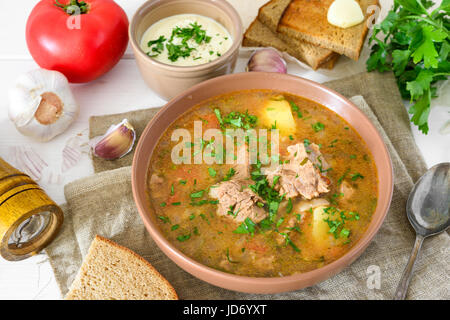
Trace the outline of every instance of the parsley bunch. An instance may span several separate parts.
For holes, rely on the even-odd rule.
[[[450,73],[450,65],[449,54],[450,50],[449,33],[450,21],[449,17],[450,5],[450,0],[443,0],[440,6],[431,11],[431,7],[435,5],[432,0],[394,0],[394,6],[381,24],[375,25],[373,34],[368,43],[373,44],[370,58],[366,61],[368,71],[377,70],[381,72],[392,70],[395,74],[402,97],[410,100],[412,104],[408,111],[412,116],[411,121],[425,134],[429,133],[428,121],[431,99],[436,97],[436,82],[440,80],[446,80]],[[384,34],[384,40],[380,40],[376,35]]]

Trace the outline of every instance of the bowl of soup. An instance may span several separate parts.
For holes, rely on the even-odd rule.
[[[236,291],[255,293],[274,293],[300,289],[322,281],[338,273],[361,255],[380,227],[390,205],[393,187],[393,173],[389,155],[380,135],[366,116],[346,98],[320,84],[298,77],[283,74],[254,72],[228,75],[209,80],[195,86],[168,102],[150,122],[140,138],[133,161],[132,180],[134,199],[145,226],[161,250],[180,267],[198,278],[217,286]]]
[[[164,99],[169,99],[198,83],[208,79],[233,72],[236,62],[242,37],[242,25],[239,14],[226,0],[152,0],[146,2],[137,10],[132,19],[129,28],[129,37],[139,70],[146,84],[155,92]]]

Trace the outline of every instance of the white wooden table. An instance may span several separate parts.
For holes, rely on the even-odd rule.
[[[129,47],[123,58],[113,70],[99,79],[87,84],[72,85],[73,92],[80,105],[80,115],[68,131],[47,143],[36,143],[18,133],[8,118],[7,108],[8,104],[8,88],[13,80],[20,74],[38,67],[29,54],[25,43],[25,26],[27,18],[37,0],[24,0],[20,1],[0,1],[0,19],[2,26],[0,30],[0,157],[9,160],[11,146],[32,146],[49,165],[48,171],[60,171],[62,156],[62,150],[68,139],[79,133],[87,133],[89,116],[122,112],[149,107],[162,106],[166,102],[156,96],[142,81]],[[27,260],[13,263],[0,259],[0,299],[61,299],[60,293],[45,255],[42,254]],[[415,127],[412,128],[416,141],[429,167],[437,163],[450,161],[450,135],[439,134],[439,129],[450,120],[450,86],[445,86],[440,99],[433,102],[433,106],[430,116],[430,131],[427,136],[420,134]],[[291,62],[288,66],[288,72],[320,82],[347,76],[353,73],[365,71],[364,57],[358,63],[342,58],[333,72],[325,71],[314,72]],[[93,174],[93,169],[89,156],[85,155],[77,165],[64,174],[60,183],[51,182],[46,173],[39,183],[57,203],[64,203],[63,185],[69,182]],[[256,13],[257,8],[267,0],[228,0],[240,10],[245,26]],[[145,0],[116,0],[128,14],[129,20],[138,7]],[[235,72],[243,72],[248,58],[248,52],[241,52]],[[385,15],[391,1],[380,1],[389,5],[383,6],[382,15]],[[368,52],[364,51],[362,57],[367,56]]]

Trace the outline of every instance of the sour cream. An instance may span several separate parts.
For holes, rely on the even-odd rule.
[[[327,13],[327,18],[329,23],[335,26],[342,28],[348,28],[359,24],[364,21],[364,15],[360,6],[359,3],[354,0],[335,0],[330,6]]]
[[[231,36],[225,27],[211,18],[195,14],[180,14],[165,18],[153,24],[145,31],[140,44],[141,49],[151,58],[163,63],[179,66],[193,66],[207,63],[217,59],[227,51],[229,50],[233,42]]]

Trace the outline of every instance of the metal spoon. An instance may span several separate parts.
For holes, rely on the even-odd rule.
[[[409,260],[396,291],[394,298],[396,300],[403,300],[405,298],[414,267],[415,262],[420,249],[425,238],[442,232],[448,228],[450,224],[449,212],[450,200],[450,163],[446,162],[434,166],[427,171],[416,183],[408,198],[406,210],[408,219],[416,232],[416,240]]]

